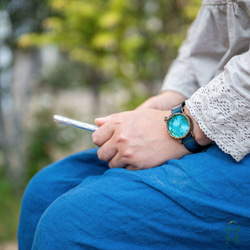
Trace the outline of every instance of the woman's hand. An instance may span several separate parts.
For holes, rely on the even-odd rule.
[[[103,118],[99,118],[95,120],[96,124],[99,126],[98,130],[93,133],[92,137],[93,141],[99,148],[97,153],[100,160],[108,161],[111,168],[120,167],[132,170],[152,168],[160,165],[170,159],[178,159],[190,153],[185,147],[176,140],[172,138],[168,134],[164,117],[170,115],[170,111],[163,111],[141,107],[136,110],[111,115]]]
[[[172,107],[177,105],[182,102],[186,100],[186,98],[181,94],[177,92],[173,91],[165,91],[160,94],[152,97],[147,100],[139,106],[138,105],[137,109],[144,108],[148,108],[162,110],[171,110]]]

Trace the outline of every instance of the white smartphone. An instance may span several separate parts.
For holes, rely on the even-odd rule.
[[[62,116],[58,115],[54,115],[53,118],[55,122],[69,126],[70,126],[86,130],[93,132],[97,130],[98,128],[99,127],[93,124],[90,124],[82,122],[75,120]]]

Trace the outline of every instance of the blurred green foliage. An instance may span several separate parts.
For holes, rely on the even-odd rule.
[[[135,83],[139,81],[149,85],[153,84],[157,81],[161,81],[166,72],[167,67],[176,55],[178,49],[185,36],[187,28],[196,15],[200,4],[200,0],[190,0],[186,1],[178,0],[95,0],[49,0],[48,4],[53,14],[44,20],[42,24],[44,31],[41,33],[31,33],[23,35],[19,40],[19,47],[24,48],[30,46],[42,46],[46,44],[54,44],[60,47],[61,50],[67,53],[70,59],[82,63],[83,67],[87,67],[86,78],[88,84],[95,89],[99,89],[100,85],[106,85],[121,84],[133,89]]]
[[[21,11],[22,5],[16,5],[10,9],[12,22],[15,31],[14,37],[18,37],[21,32],[25,31],[30,32],[35,30],[36,32],[23,34],[18,40],[19,49],[26,49],[33,46],[37,47],[52,44],[59,47],[66,57],[47,76],[40,81],[42,85],[48,87],[53,91],[64,88],[69,88],[79,85],[89,85],[97,94],[104,88],[115,89],[120,86],[127,87],[131,93],[131,99],[126,108],[132,109],[138,105],[145,99],[145,95],[135,91],[134,86],[138,83],[142,83],[147,86],[149,90],[153,88],[154,84],[161,82],[172,60],[176,57],[178,48],[185,37],[187,29],[195,17],[200,6],[202,0],[49,0],[45,1],[35,0],[31,1],[23,0],[23,6],[26,12]],[[25,173],[27,181],[40,169],[54,160],[53,155],[55,148],[64,151],[68,150],[79,135],[79,131],[56,126],[51,118],[54,110],[50,107],[39,110],[33,118],[33,125],[28,134],[28,144],[26,150],[26,160]],[[20,199],[13,191],[13,184],[2,175],[0,175],[0,212],[1,216],[0,229],[0,241],[15,238]]]
[[[0,213],[1,217],[0,222],[0,243],[5,241],[7,240],[11,240],[15,239],[16,235],[19,213],[20,205],[21,197],[20,199],[20,194],[17,194],[13,187],[13,183],[2,174],[4,173],[0,173],[0,198],[1,196],[0,203]],[[1,245],[0,244],[0,249],[1,249]]]
[[[81,130],[73,129],[66,126],[61,126],[55,123],[52,118],[54,114],[52,108],[43,108],[37,112],[34,117],[34,123],[30,132],[30,138],[26,152],[26,163],[27,161],[26,170],[26,182],[36,173],[40,170],[45,166],[53,162],[55,159],[52,155],[57,151],[65,151],[69,150],[74,142],[79,136]]]
[[[68,61],[64,56],[60,56],[64,58],[58,62],[49,72],[40,79],[39,84],[40,88],[44,87],[48,88],[53,92],[59,91],[63,89],[65,90],[70,89],[77,87],[82,86],[82,87],[87,86],[86,77],[86,70],[82,67],[81,63],[73,61]]]

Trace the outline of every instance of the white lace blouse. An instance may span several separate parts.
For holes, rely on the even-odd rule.
[[[230,154],[236,161],[240,161],[246,155],[250,152],[250,51],[249,47],[250,43],[250,0],[203,0],[202,6],[196,19],[191,26],[186,40],[180,48],[178,57],[171,66],[163,82],[162,91],[167,90],[177,91],[187,97],[186,105],[204,133],[212,140],[226,153]]]

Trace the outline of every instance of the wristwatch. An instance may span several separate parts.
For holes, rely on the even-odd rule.
[[[172,108],[171,113],[173,113],[169,116],[164,118],[166,122],[167,126],[167,130],[171,137],[178,140],[181,143],[187,148],[190,152],[195,153],[202,151],[208,147],[209,146],[202,146],[197,143],[193,135],[193,125],[192,120],[189,116],[184,113],[184,108],[185,102],[183,102],[177,106]]]

